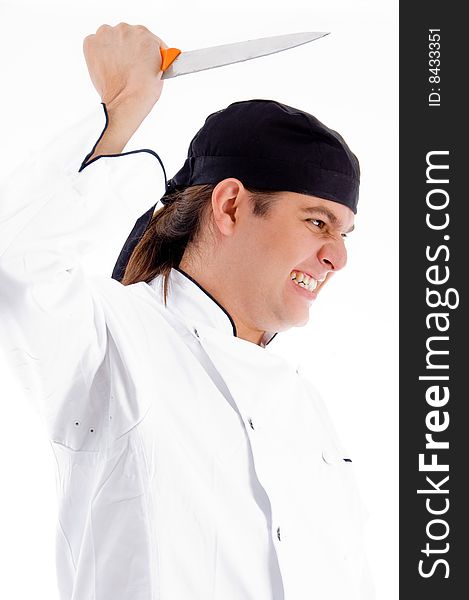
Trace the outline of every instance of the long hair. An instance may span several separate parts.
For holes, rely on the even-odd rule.
[[[169,275],[172,268],[178,267],[188,245],[196,241],[202,228],[207,223],[214,185],[197,185],[173,192],[171,196],[171,202],[155,212],[144,234],[134,249],[131,255],[122,279],[122,284],[127,285],[143,281],[148,283],[158,275],[162,275],[164,283],[164,295],[165,301],[167,296]],[[260,217],[265,216],[277,192],[245,188],[250,193],[253,213]]]

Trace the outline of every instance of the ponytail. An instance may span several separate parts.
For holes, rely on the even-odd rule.
[[[178,267],[180,263],[187,246],[197,238],[208,209],[211,205],[211,197],[215,184],[193,186],[171,193],[171,201],[155,212],[141,239],[133,250],[121,281],[123,285],[129,285],[143,281],[148,283],[158,275],[162,275],[164,279],[164,297],[166,301],[168,286],[168,279],[171,269]],[[266,214],[274,196],[278,192],[266,192],[248,189],[252,193],[253,205],[253,213],[259,216]]]

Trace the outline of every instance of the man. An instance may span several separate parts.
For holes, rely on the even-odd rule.
[[[0,252],[1,300],[10,357],[26,388],[40,403],[58,466],[59,515],[57,565],[61,598],[108,600],[190,599],[243,600],[364,599],[372,597],[362,546],[363,509],[355,489],[350,459],[340,446],[321,400],[313,388],[289,363],[266,349],[276,333],[307,322],[311,303],[331,275],[346,264],[344,237],[352,228],[358,193],[358,162],[340,136],[303,111],[265,100],[235,103],[209,117],[192,142],[186,164],[168,183],[160,210],[148,209],[148,193],[156,183],[155,154],[150,150],[122,153],[125,145],[158,100],[162,89],[159,48],[165,44],[144,27],[122,24],[102,27],[85,39],[84,50],[91,78],[103,101],[107,123],[97,143],[78,167],[98,123],[96,113],[26,166],[30,175],[26,183],[12,176],[6,187]],[[108,231],[123,230],[145,209],[123,250],[112,278],[86,276],[79,256],[97,247]]]

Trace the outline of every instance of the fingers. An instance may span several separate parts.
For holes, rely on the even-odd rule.
[[[132,25],[124,22],[120,22],[115,26],[111,26],[108,24],[103,24],[98,27],[95,34],[91,34],[85,37],[84,42],[98,36],[104,38],[111,35],[115,32],[117,32],[125,36],[131,33],[134,34],[139,32],[147,36],[152,36],[157,41],[159,46],[163,48],[168,48],[168,45],[159,37],[154,34],[146,27],[140,24]]]
[[[111,26],[107,24],[103,24],[97,29],[96,34],[101,33],[99,32],[104,32],[109,30],[113,28]]]
[[[161,69],[161,56],[160,49],[168,47],[163,40],[154,34],[146,27],[142,25],[131,25],[123,21],[114,26],[105,23],[99,26],[94,34],[88,35],[83,42],[83,51],[92,83],[100,95],[103,102],[111,103],[116,97],[130,94],[134,96],[142,95],[153,100],[158,98],[162,90]]]

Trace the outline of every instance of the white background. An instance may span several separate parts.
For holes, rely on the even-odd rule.
[[[166,81],[161,100],[125,149],[152,148],[161,155],[170,178],[181,167],[189,142],[208,114],[241,99],[272,98],[310,112],[342,134],[360,159],[362,175],[361,196],[355,231],[349,239],[349,265],[332,279],[313,307],[309,325],[281,335],[273,342],[277,350],[300,362],[322,392],[341,438],[352,457],[361,492],[370,514],[367,535],[368,554],[379,600],[395,600],[398,596],[398,406],[397,323],[398,317],[397,182],[397,5],[369,0],[291,0],[274,4],[272,0],[239,0],[235,2],[184,0],[169,3],[147,0],[119,1],[18,0],[0,3],[0,51],[2,88],[0,117],[2,178],[30,150],[41,147],[48,139],[87,114],[101,101],[90,82],[82,52],[82,39],[104,23],[144,24],[171,46],[185,50],[279,34],[306,31],[331,31],[325,39],[273,56]],[[56,506],[53,455],[40,420],[19,391],[0,358],[2,374],[0,413],[0,465],[2,477],[0,516],[0,597],[14,600],[34,597],[56,599],[54,542]],[[111,273],[115,252],[89,268],[102,273]],[[119,248],[123,240],[112,240],[109,248]],[[160,190],[155,190],[155,202],[163,193],[163,177]]]

